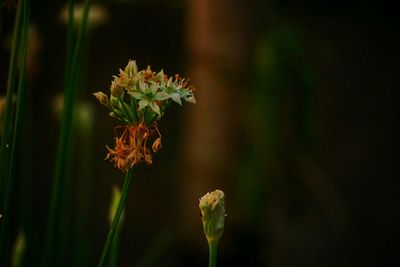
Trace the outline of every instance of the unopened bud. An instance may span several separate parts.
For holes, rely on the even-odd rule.
[[[201,198],[199,203],[199,207],[201,211],[204,232],[209,243],[218,243],[222,235],[224,227],[225,218],[226,214],[225,213],[224,192],[220,190],[216,190],[206,194]]]
[[[100,103],[105,106],[108,106],[109,104],[108,96],[102,92],[100,91],[98,92],[93,93],[93,94]]]
[[[112,83],[110,89],[112,96],[117,97],[118,97],[122,96],[124,92],[123,88],[122,88],[119,86],[118,85],[115,81],[112,81]]]
[[[129,61],[126,67],[125,68],[124,72],[125,72],[130,76],[132,77],[137,74],[138,70],[138,68],[136,62],[137,61],[130,60]]]

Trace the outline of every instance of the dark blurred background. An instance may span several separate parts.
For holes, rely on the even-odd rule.
[[[123,174],[105,160],[106,146],[113,144],[113,129],[117,124],[90,93],[101,90],[108,92],[112,77],[132,59],[136,59],[140,69],[150,65],[156,72],[162,68],[169,75],[178,73],[191,79],[196,88],[197,104],[171,108],[159,123],[163,136],[163,149],[156,155],[152,166],[138,166],[135,172],[121,235],[119,266],[206,266],[208,249],[202,230],[197,200],[204,194],[217,188],[225,191],[227,215],[224,235],[220,243],[218,266],[399,266],[399,215],[398,146],[398,99],[393,95],[399,88],[399,31],[395,9],[383,1],[308,1],[150,0],[93,1],[93,14],[81,61],[78,103],[76,113],[72,163],[65,187],[68,198],[63,207],[64,231],[59,235],[66,245],[58,266],[96,266],[108,229],[108,211],[113,185],[121,185]],[[66,26],[61,17],[67,1],[33,1],[27,73],[28,96],[23,144],[18,161],[18,182],[14,196],[14,237],[22,228],[27,236],[29,267],[39,260],[50,196],[59,129],[59,117],[65,69]],[[3,9],[0,63],[1,95],[5,94],[10,40],[15,10]]]

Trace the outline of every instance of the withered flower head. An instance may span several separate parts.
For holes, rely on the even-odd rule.
[[[195,99],[193,93],[194,87],[189,85],[188,80],[184,79],[177,75],[173,78],[166,75],[163,70],[157,73],[152,71],[150,66],[143,70],[139,71],[135,61],[130,60],[124,70],[120,69],[118,75],[114,75],[111,83],[110,92],[110,98],[102,92],[93,93],[100,103],[108,108],[110,112],[110,116],[119,120],[123,124],[115,128],[123,130],[120,136],[115,130],[115,147],[111,148],[107,147],[108,151],[107,159],[113,162],[117,168],[126,171],[141,161],[152,165],[152,156],[151,151],[147,146],[149,140],[153,140],[151,148],[155,154],[161,147],[161,134],[158,129],[157,122],[164,114],[166,109],[174,103],[181,105],[183,101],[191,103],[195,103]],[[154,141],[154,135],[157,135]]]
[[[118,133],[115,133],[115,147],[111,148],[107,147],[108,151],[106,159],[108,159],[114,163],[115,167],[124,171],[126,171],[133,167],[136,164],[140,162],[145,162],[150,165],[152,162],[152,157],[151,150],[147,147],[148,143],[148,139],[155,133],[158,134],[158,138],[154,142],[152,146],[157,146],[161,147],[161,136],[158,130],[156,123],[154,123],[150,126],[146,126],[143,122],[138,125],[134,125],[116,126],[116,131],[119,128],[123,129],[122,134],[118,137]]]

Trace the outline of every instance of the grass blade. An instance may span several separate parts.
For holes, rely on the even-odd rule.
[[[0,262],[6,265],[9,263],[10,247],[9,229],[10,211],[10,205],[13,185],[15,179],[13,179],[14,173],[16,153],[19,140],[24,109],[25,91],[25,86],[24,82],[25,76],[25,70],[29,28],[30,4],[29,0],[19,1],[16,19],[16,23],[14,33],[8,84],[5,122],[3,132],[3,138],[1,141],[0,162],[1,166],[0,173],[3,177],[2,184],[4,188],[2,199],[3,201],[2,211],[5,213],[1,223],[0,242],[0,248],[3,255]],[[11,128],[13,119],[12,112],[12,101],[13,89],[15,82],[17,71],[17,63],[19,54],[21,60],[19,68],[17,102],[15,122],[13,133]],[[12,140],[11,146],[9,145]]]
[[[7,85],[7,91],[6,102],[4,110],[4,122],[2,130],[1,128],[2,136],[0,150],[0,199],[3,200],[8,176],[10,156],[11,152],[11,146],[10,146],[12,134],[13,116],[13,97],[15,89],[15,85],[16,81],[18,65],[18,55],[20,47],[21,42],[22,22],[22,0],[18,5],[17,12],[15,20],[15,25],[13,35],[11,52],[8,76]]]
[[[56,248],[56,240],[57,226],[59,223],[58,219],[60,212],[60,206],[62,202],[62,194],[66,176],[66,171],[70,149],[72,130],[72,120],[76,90],[78,67],[81,51],[83,39],[87,31],[88,17],[91,0],[85,0],[82,21],[81,21],[73,55],[72,56],[72,62],[67,59],[66,82],[64,92],[64,101],[60,135],[53,186],[49,214],[46,231],[46,237],[42,262],[42,266],[54,266],[54,251]],[[71,28],[73,17],[70,13],[73,12],[73,1],[69,0],[69,11],[68,34],[67,38],[70,43],[72,39],[72,30]]]

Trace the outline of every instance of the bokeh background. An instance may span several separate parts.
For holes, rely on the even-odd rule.
[[[106,146],[113,144],[113,129],[117,124],[91,94],[98,90],[108,91],[112,77],[133,58],[142,69],[151,64],[153,70],[189,77],[196,88],[197,104],[171,108],[159,124],[163,137],[163,149],[156,155],[152,166],[137,166],[121,233],[119,266],[206,266],[208,249],[202,230],[198,200],[202,195],[217,188],[225,191],[227,215],[225,231],[220,244],[218,266],[399,266],[399,198],[397,130],[399,105],[394,93],[399,90],[398,15],[387,3],[375,1],[308,1],[152,0],[93,1],[92,16],[80,68],[80,78],[74,124],[74,143],[68,177],[64,187],[67,197],[62,210],[62,230],[58,236],[64,245],[56,266],[96,266],[109,226],[108,216],[112,187],[122,185],[123,174],[105,160]],[[13,237],[23,230],[27,241],[26,266],[38,266],[49,204],[59,131],[61,103],[65,68],[66,26],[62,16],[66,1],[33,1],[27,72],[28,96],[22,146],[18,162],[18,182],[14,191]],[[5,94],[10,42],[15,10],[7,7],[2,12],[0,60],[0,95]]]

